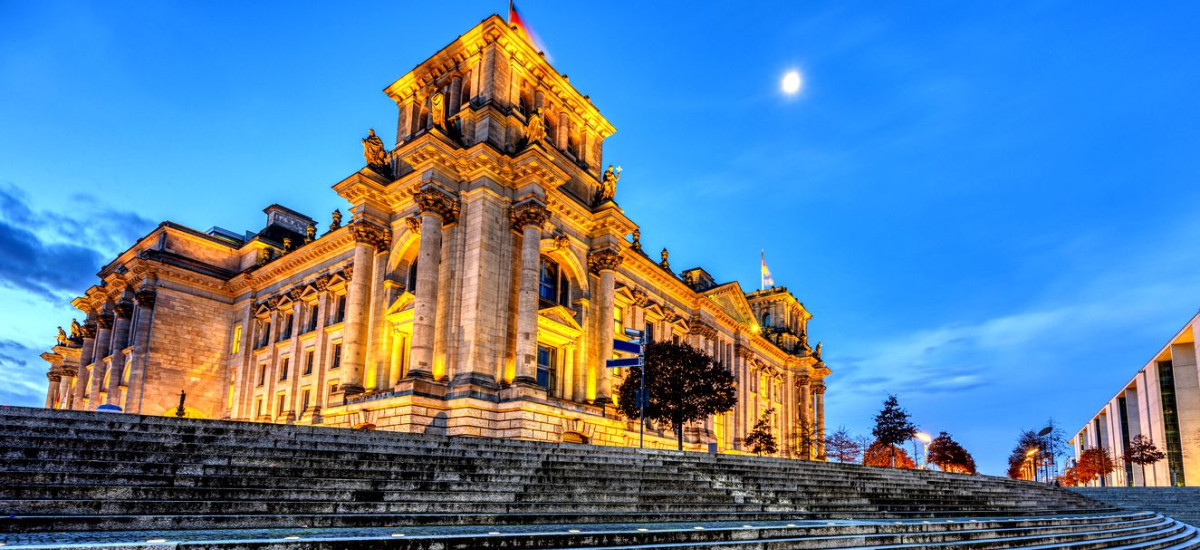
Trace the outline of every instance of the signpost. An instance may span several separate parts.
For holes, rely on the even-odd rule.
[[[635,358],[611,359],[606,360],[606,368],[641,368],[640,383],[641,387],[637,394],[637,402],[639,409],[640,430],[639,435],[639,448],[644,448],[645,417],[644,412],[647,398],[645,386],[646,374],[644,363],[644,350],[643,331],[631,329],[625,329],[625,334],[633,339],[628,341],[617,339],[613,339],[613,351],[618,352],[636,354]]]

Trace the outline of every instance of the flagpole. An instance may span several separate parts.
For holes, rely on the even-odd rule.
[[[765,290],[765,274],[763,268],[765,265],[765,249],[760,249],[760,290]]]
[[[512,23],[513,4],[514,0],[509,0],[509,9],[507,19],[508,23]]]

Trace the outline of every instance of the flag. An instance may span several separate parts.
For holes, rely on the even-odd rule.
[[[540,38],[528,25],[523,19],[517,10],[512,0],[510,0],[509,7],[509,16],[508,20],[511,25],[515,26],[518,30],[538,51],[546,54],[546,58],[549,59],[549,54],[547,53],[543,43]]]
[[[764,289],[775,286],[772,277],[765,261],[765,249],[761,256],[761,289]]]

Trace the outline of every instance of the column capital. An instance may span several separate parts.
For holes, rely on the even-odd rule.
[[[460,203],[457,197],[433,185],[426,185],[414,194],[414,201],[422,214],[435,214],[442,219],[443,224],[450,224],[457,220],[460,209]]]
[[[48,381],[56,383],[61,380],[62,376],[59,372],[48,372],[47,375]]]
[[[97,324],[93,322],[87,322],[81,326],[82,335],[84,339],[95,339],[97,332]]]
[[[348,227],[354,238],[357,243],[369,245],[378,250],[386,250],[390,241],[389,231],[385,228],[373,222],[361,219],[351,222]]]
[[[135,300],[140,307],[149,308],[153,308],[156,300],[157,291],[153,289],[143,289],[135,292]]]
[[[509,219],[513,229],[518,232],[523,231],[524,228],[531,225],[540,228],[549,218],[549,211],[538,199],[530,198],[515,204],[509,208]]]
[[[117,320],[123,319],[127,320],[132,317],[134,304],[131,302],[126,302],[124,301],[117,304],[114,309]]]
[[[802,388],[810,384],[810,377],[806,374],[800,374],[796,375],[795,382],[795,386],[798,388]]]
[[[812,382],[812,392],[817,395],[824,395],[826,388],[824,382],[820,380]]]
[[[599,274],[604,271],[616,271],[621,262],[622,258],[618,250],[609,248],[590,251],[587,259],[589,271]]]
[[[99,330],[112,330],[114,319],[114,314],[107,312],[101,312],[96,319],[96,325]]]

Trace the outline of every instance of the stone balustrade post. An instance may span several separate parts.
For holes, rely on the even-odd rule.
[[[417,282],[413,310],[413,322],[410,364],[406,378],[434,380],[434,342],[436,334],[437,307],[443,226],[455,222],[459,211],[459,202],[455,197],[431,185],[427,185],[414,196],[421,213],[421,227],[416,278]]]
[[[528,199],[513,206],[509,213],[510,221],[514,230],[522,234],[522,244],[520,254],[520,263],[517,318],[517,337],[515,347],[516,371],[513,383],[517,385],[537,386],[537,322],[539,299],[539,279],[541,262],[540,245],[542,234],[542,226],[550,216],[545,206],[535,199]]]
[[[387,229],[374,223],[361,219],[350,224],[349,228],[356,241],[354,252],[354,270],[348,286],[342,352],[342,377],[339,388],[347,396],[364,393],[363,380],[366,348],[365,329],[371,290],[371,280],[376,250],[386,250],[390,240]]]
[[[597,334],[599,351],[598,361],[589,371],[596,381],[596,395],[593,404],[604,405],[611,403],[611,374],[604,364],[613,355],[612,332],[615,320],[614,310],[615,300],[615,275],[622,258],[618,249],[606,248],[590,252],[588,259],[589,271],[597,274],[599,279],[598,296],[599,319],[597,321],[599,330]]]

